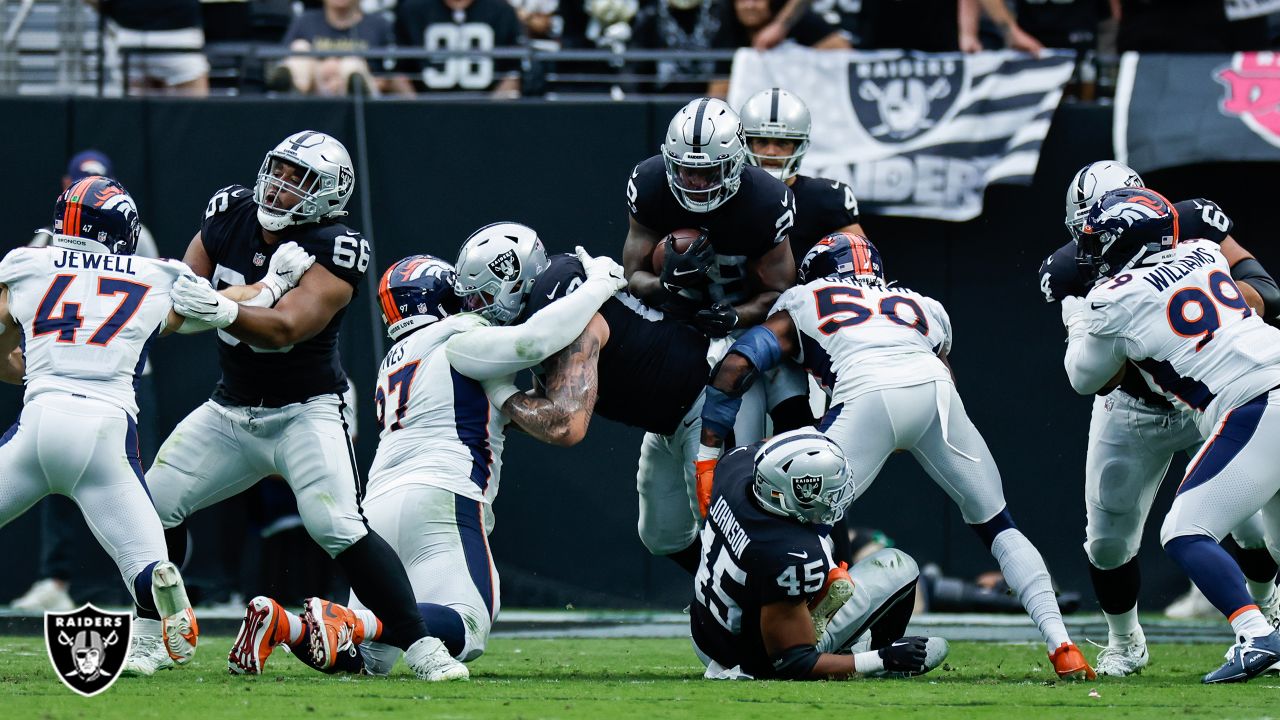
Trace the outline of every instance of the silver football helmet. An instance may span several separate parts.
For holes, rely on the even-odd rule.
[[[748,162],[765,170],[784,182],[798,173],[801,162],[810,145],[811,115],[806,105],[799,97],[779,88],[773,88],[756,93],[743,104],[739,113],[746,140],[745,152]],[[771,156],[756,154],[753,150],[751,142],[753,138],[771,138],[794,141],[796,145],[791,155],[781,156]],[[766,166],[763,161],[782,161],[782,166]]]
[[[349,154],[341,142],[326,134],[308,130],[291,135],[266,154],[255,183],[254,199],[258,206],[257,216],[261,226],[272,233],[293,225],[316,222],[326,218],[341,216],[354,188],[354,170]],[[279,199],[286,194],[300,198],[296,204],[286,207]],[[285,171],[284,164],[295,166],[298,175],[291,178]]]
[[[1141,188],[1145,186],[1140,176],[1131,168],[1114,160],[1104,160],[1091,163],[1080,169],[1072,180],[1067,190],[1065,208],[1065,224],[1073,239],[1079,240],[1086,219],[1092,206],[1107,192],[1127,187],[1132,188]]]
[[[457,275],[453,291],[462,299],[462,310],[476,312],[495,324],[508,325],[515,321],[523,309],[528,295],[538,276],[549,264],[545,247],[535,231],[529,227],[515,222],[499,222],[480,228],[463,243],[456,264]]]
[[[711,98],[698,98],[685,105],[671,120],[661,150],[669,186],[681,206],[693,212],[705,213],[714,210],[733,196],[740,186],[745,156],[745,141],[740,120],[730,106],[722,100]]]
[[[754,458],[755,468],[754,492],[761,505],[770,512],[812,524],[834,524],[841,519],[856,496],[853,476],[843,452],[833,441],[813,428],[802,428],[777,435],[765,442]]]

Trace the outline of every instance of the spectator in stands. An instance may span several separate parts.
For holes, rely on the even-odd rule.
[[[130,53],[128,57],[129,90],[140,92],[157,91],[169,94],[196,96],[207,96],[209,65],[202,51],[205,42],[199,0],[102,0],[100,10],[107,19],[106,47],[111,59],[109,63],[118,77],[123,64],[122,51],[141,49],[171,49],[189,51],[157,54]],[[85,0],[92,5],[99,6],[99,0]]]
[[[930,52],[979,51],[983,46],[978,37],[979,9],[984,10],[1004,34],[1006,44],[1011,48],[1038,53],[1043,47],[1036,39],[1025,32],[1016,23],[1002,0],[862,0],[862,14],[859,20],[860,49],[906,49]]]
[[[791,0],[785,5],[775,0],[727,0],[733,12],[727,13],[711,46],[726,49],[755,46],[766,45],[776,39],[788,39],[816,49],[848,49],[852,47],[848,37],[841,29],[809,10],[798,11],[799,3]],[[708,88],[708,95],[722,98],[727,95],[728,87],[727,73],[722,72],[722,76],[712,80]]]
[[[364,15],[357,0],[323,0],[323,8],[307,10],[295,18],[285,35],[284,42],[290,50],[334,52],[333,57],[297,56],[286,59],[277,69],[269,85],[274,89],[287,86],[285,80],[298,92],[326,96],[339,96],[347,93],[355,77],[360,78],[355,84],[381,92],[413,96],[413,88],[409,80],[401,75],[374,78],[370,71],[370,64],[365,58],[343,54],[390,47],[395,43],[391,21],[381,14]],[[380,60],[373,60],[374,64],[390,70],[390,65]]]
[[[629,48],[646,50],[707,51],[712,49],[723,22],[722,15],[728,6],[714,0],[660,0],[637,12],[633,23]],[[631,84],[632,90],[681,95],[700,95],[707,91],[707,80],[713,76],[728,74],[728,63],[705,59],[694,59],[677,56],[655,62],[634,63],[628,70],[633,73],[654,78],[652,82]],[[618,3],[598,3],[597,14],[602,15]],[[615,22],[601,32],[618,34]],[[616,13],[606,16],[611,20]]]
[[[1016,16],[1018,25],[1046,47],[1073,49],[1080,53],[1096,50],[1098,25],[1110,12],[1110,8],[1096,0],[1056,0],[1049,2],[1042,0],[1016,0]]]
[[[81,550],[95,547],[83,518],[75,503],[65,496],[50,495],[41,502],[40,513],[41,530],[37,570],[38,578],[28,591],[11,603],[12,609],[26,611],[66,611],[75,607],[69,592],[72,581],[77,576],[83,577],[86,559]],[[62,181],[62,190],[87,177],[97,175],[114,178],[112,162],[109,157],[100,151],[90,149],[78,153],[71,158]],[[151,364],[147,361],[138,382],[138,401],[141,417],[154,418],[156,414],[156,400]],[[149,420],[138,424],[139,442],[142,460],[149,465],[156,450],[155,424]],[[152,233],[143,225],[136,250],[137,255],[154,258],[159,255]],[[51,228],[44,228],[28,242],[28,247],[43,247],[49,244]]]
[[[1214,53],[1265,49],[1270,46],[1267,18],[1271,3],[1257,3],[1223,0],[1110,0],[1113,12],[1119,21],[1117,44],[1120,51],[1183,53],[1191,52]]]
[[[400,0],[396,10],[395,32],[397,44],[403,48],[420,47],[435,51],[486,51],[515,48],[524,44],[523,28],[513,7],[505,0]],[[487,91],[498,98],[519,96],[520,85],[519,60],[460,57],[405,63],[401,69],[418,72],[416,84],[429,92],[450,91],[454,92]]]
[[[516,12],[518,18],[524,27],[527,38],[531,41],[557,41],[561,33],[562,23],[558,15],[559,5],[558,0],[509,0]]]

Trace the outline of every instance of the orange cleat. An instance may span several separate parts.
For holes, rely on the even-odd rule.
[[[241,627],[228,655],[228,669],[231,674],[242,675],[254,675],[261,674],[267,660],[277,645],[288,641],[288,623],[285,609],[273,599],[263,596],[256,596],[247,605]]]
[[[306,601],[303,616],[304,625],[308,638],[308,647],[315,667],[323,671],[333,668],[339,653],[356,644],[363,642],[363,633],[358,618],[347,608],[337,603],[319,598],[311,598]]]
[[[809,607],[815,630],[815,637],[820,640],[830,620],[852,596],[854,591],[854,584],[848,572],[848,563],[843,561],[829,571],[827,579],[822,589],[809,603]]]
[[[1061,644],[1054,652],[1050,653],[1049,657],[1054,668],[1059,677],[1066,679],[1081,680],[1079,679],[1093,680],[1097,677],[1095,672],[1089,664],[1080,650],[1074,643],[1067,642]]]

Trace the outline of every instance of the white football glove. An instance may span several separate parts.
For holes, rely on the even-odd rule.
[[[302,276],[314,263],[315,258],[294,242],[287,242],[278,247],[271,258],[267,274],[261,281],[273,296],[272,306],[281,299],[285,293],[297,286]]]
[[[624,276],[623,268],[611,258],[607,256],[592,257],[583,247],[577,245],[576,250],[577,256],[584,268],[587,280],[600,279],[612,283],[614,293],[626,288],[628,284]]]
[[[193,319],[214,328],[224,328],[232,324],[238,316],[238,304],[217,292],[206,279],[195,276],[182,275],[174,284],[171,294],[174,310],[184,317]]]

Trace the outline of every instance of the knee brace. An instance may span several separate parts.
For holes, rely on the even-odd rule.
[[[1136,556],[1138,548],[1135,544],[1125,539],[1117,538],[1098,538],[1088,540],[1085,544],[1085,549],[1090,563],[1100,570],[1113,570],[1128,562]]]

